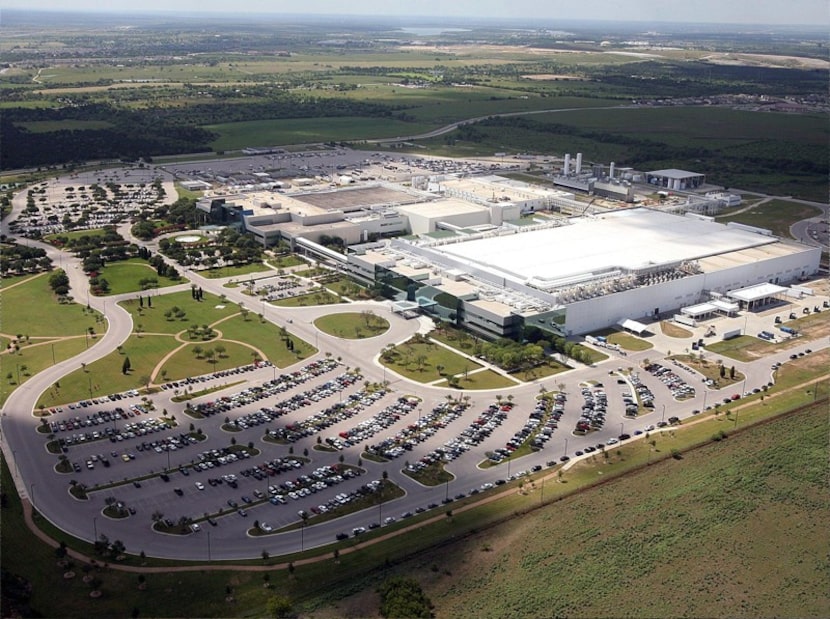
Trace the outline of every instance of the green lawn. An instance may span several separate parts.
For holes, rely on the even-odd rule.
[[[771,200],[743,212],[716,218],[719,223],[726,223],[733,221],[770,230],[778,236],[790,238],[789,229],[792,224],[800,220],[820,215],[820,209],[799,203],[782,200]]]
[[[49,273],[31,276],[25,283],[11,288],[4,288],[0,305],[0,329],[4,333],[13,335],[22,334],[32,336],[48,336],[81,335],[91,326],[97,331],[103,331],[105,326],[95,320],[101,317],[97,312],[86,310],[85,306],[76,303],[64,304],[58,303],[48,284]],[[25,311],[19,310],[26,307]]]
[[[391,354],[381,358],[381,362],[391,369],[402,375],[419,382],[432,382],[443,377],[470,372],[482,368],[479,364],[433,343],[414,342],[411,340],[394,348]],[[439,374],[437,366],[443,366],[442,373]]]
[[[277,300],[269,302],[273,305],[284,307],[302,307],[320,305],[329,305],[344,302],[341,298],[323,289],[313,293]]]
[[[78,239],[85,237],[93,238],[98,237],[103,237],[105,232],[103,229],[90,229],[86,230],[74,230],[62,232],[58,234],[54,234],[43,237],[46,242],[51,242],[58,237],[65,237],[67,240]]]
[[[653,348],[653,345],[649,342],[645,340],[627,333],[619,332],[615,332],[607,335],[607,340],[609,343],[618,345],[622,349],[630,351],[641,351]]]
[[[68,339],[60,339],[37,344],[33,343],[21,347],[18,354],[0,354],[0,367],[2,371],[0,378],[0,404],[4,403],[12,391],[18,387],[18,372],[20,380],[20,384],[24,384],[30,377],[53,365],[53,350],[55,362],[60,362],[82,352],[89,345],[95,344],[95,340],[88,340],[84,335]],[[26,366],[25,372],[22,367]]]
[[[512,387],[517,386],[517,382],[499,373],[487,369],[482,371],[469,374],[465,377],[462,373],[456,376],[458,379],[457,388],[468,390],[476,390]],[[446,380],[436,384],[440,387],[448,387],[449,383]]]
[[[167,277],[159,276],[155,269],[142,259],[131,259],[126,261],[111,262],[105,265],[100,272],[100,276],[106,279],[109,284],[109,290],[108,295],[116,295],[131,292],[145,292],[150,288],[161,288],[183,283],[182,280],[173,280]],[[153,279],[157,282],[155,285],[139,284],[142,279]]]
[[[238,343],[221,340],[214,340],[210,342],[185,345],[164,363],[162,370],[167,371],[166,380],[177,380],[188,377],[232,368],[251,363],[253,359],[251,355],[252,348]],[[225,351],[220,357],[217,353],[211,358],[206,355],[208,350],[215,350],[217,345],[225,347]],[[198,359],[194,351],[195,346],[200,346],[203,351]],[[161,373],[155,378],[155,382],[162,382]]]
[[[282,269],[296,266],[307,265],[306,261],[294,254],[290,254],[286,255],[279,255],[266,261],[267,264],[277,269]]]
[[[313,322],[316,327],[327,334],[346,339],[362,339],[374,337],[386,332],[390,326],[387,320],[371,312],[359,313],[338,313],[320,317]]]
[[[191,325],[199,325],[209,324],[238,312],[240,307],[234,303],[222,301],[206,292],[202,301],[193,300],[190,290],[166,295],[152,296],[151,300],[152,306],[148,307],[146,296],[143,309],[137,299],[122,302],[121,305],[132,314],[135,329],[139,324],[144,333],[161,333],[174,334],[185,330]],[[176,306],[185,312],[184,319],[178,319],[172,315],[168,318],[165,313]]]
[[[267,359],[280,368],[287,367],[318,352],[314,347],[295,335],[290,335],[295,347],[290,351],[281,337],[279,328],[269,322],[262,323],[257,316],[249,314],[247,322],[239,314],[220,323],[216,327],[222,334],[224,339],[248,342],[264,353]],[[249,354],[249,362],[254,358]]]
[[[139,337],[132,335],[123,346],[122,353],[114,351],[103,358],[65,376],[60,380],[61,388],[56,392],[46,391],[40,401],[48,407],[116,392],[120,392],[145,386],[144,378],[150,376],[157,363],[161,360],[163,356],[180,345],[174,338],[168,336],[146,335]],[[121,371],[125,355],[130,358],[131,370],[126,376]]]
[[[198,271],[198,274],[210,279],[215,279],[235,276],[239,276],[257,273],[267,273],[271,271],[266,264],[260,262],[250,264],[234,266],[225,266]]]

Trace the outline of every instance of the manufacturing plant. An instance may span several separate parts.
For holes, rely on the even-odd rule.
[[[739,306],[751,301],[753,310],[780,297],[788,285],[819,271],[820,249],[777,238],[768,231],[732,223],[724,225],[697,214],[676,215],[638,207],[592,216],[556,220],[529,227],[516,226],[430,238],[399,238],[350,248],[347,267],[358,277],[382,283],[401,302],[399,309],[424,311],[458,323],[487,336],[518,337],[526,324],[563,335],[579,335],[621,324],[641,324],[706,302],[731,299]],[[757,296],[745,297],[747,288],[766,283]]]
[[[747,287],[768,283],[776,292],[751,298],[755,308],[780,294],[779,286],[814,274],[819,268],[820,249],[778,239],[768,231],[735,223],[719,224],[705,214],[709,209],[689,207],[691,196],[646,208],[620,203],[621,209],[576,198],[575,194],[561,188],[539,187],[504,177],[437,174],[412,178],[410,186],[377,181],[335,187],[323,182],[293,193],[275,187],[206,196],[196,204],[209,224],[234,225],[251,233],[267,246],[286,239],[294,249],[321,256],[363,279],[380,284],[402,312],[422,311],[460,324],[489,337],[518,337],[526,324],[566,335],[579,335],[639,319],[695,313],[694,307],[721,308],[715,301],[743,303],[743,297],[729,297]],[[600,181],[628,189],[638,180],[632,171],[615,169],[613,162],[606,171],[594,165],[588,178],[595,192]],[[666,169],[651,174],[653,184],[703,181],[702,175]],[[580,154],[573,164],[567,155],[561,178],[576,185],[585,178]],[[349,250],[345,255],[322,245],[326,237],[340,237]],[[697,203],[712,204],[731,201],[730,195],[695,196]]]

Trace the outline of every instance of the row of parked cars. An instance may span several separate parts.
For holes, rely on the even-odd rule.
[[[690,385],[673,370],[658,363],[651,363],[645,369],[659,379],[670,391],[675,399],[683,399],[695,397],[695,388]],[[679,367],[692,371],[675,360],[674,363]]]
[[[315,388],[300,392],[270,406],[262,407],[257,411],[241,416],[231,421],[231,424],[240,429],[245,429],[271,422],[288,413],[310,405],[343,390],[358,379],[354,374],[344,373]]]
[[[194,384],[206,382],[214,379],[234,376],[253,371],[261,368],[273,366],[270,361],[258,361],[254,363],[201,375],[189,377],[176,381],[172,381],[162,384],[161,387],[164,390],[181,388],[185,388]]]
[[[582,407],[581,415],[577,421],[575,429],[575,433],[580,434],[584,434],[590,431],[601,429],[604,425],[606,417],[607,407],[607,395],[602,387],[595,387],[593,390],[588,387],[583,387],[581,391],[584,400]]]
[[[407,471],[416,473],[437,462],[448,462],[454,460],[462,455],[473,447],[478,445],[491,435],[493,431],[501,425],[507,417],[508,412],[513,408],[512,403],[500,404],[493,403],[456,436],[450,439],[408,467]]]
[[[401,456],[415,446],[431,437],[440,429],[444,428],[450,423],[462,415],[468,405],[464,403],[443,402],[435,407],[428,413],[399,431],[394,435],[385,439],[380,442],[370,446],[366,449],[367,453],[374,454],[389,459],[393,459]]]
[[[354,427],[341,431],[337,437],[329,437],[324,440],[327,444],[337,449],[341,449],[362,443],[398,421],[417,407],[420,403],[419,398],[409,397],[400,397],[396,402],[386,407],[371,417],[362,421]]]
[[[77,445],[108,439],[113,443],[144,436],[151,434],[168,430],[170,426],[164,420],[152,418],[128,424],[121,428],[115,428],[111,426],[88,432],[77,432],[69,436],[57,438],[61,448],[65,453],[70,446]]]
[[[228,411],[277,394],[282,393],[334,369],[339,365],[338,361],[328,358],[308,363],[300,369],[289,374],[282,374],[270,381],[265,382],[262,386],[253,386],[228,396],[224,396],[215,401],[197,404],[194,409],[203,416],[209,416]]]
[[[361,391],[348,397],[346,402],[339,402],[302,420],[288,424],[280,430],[272,431],[271,435],[293,443],[305,437],[314,435],[330,427],[335,424],[353,417],[366,407],[371,405],[385,396],[388,392],[383,389],[371,392]]]

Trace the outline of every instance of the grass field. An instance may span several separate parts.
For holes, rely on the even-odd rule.
[[[61,389],[47,391],[41,397],[40,402],[49,407],[85,399],[146,386],[146,379],[150,378],[153,370],[162,357],[180,345],[171,336],[145,335],[139,337],[132,335],[123,346],[123,354],[114,351],[105,357],[67,375],[60,380]],[[129,356],[132,370],[126,375],[121,373],[124,356]]]
[[[31,277],[24,283],[9,289],[5,284],[0,307],[0,327],[3,333],[14,335],[23,334],[33,337],[72,335],[82,335],[90,326],[102,332],[105,328],[95,319],[101,315],[93,311],[87,311],[84,306],[77,304],[58,304],[48,285],[49,274],[45,273]],[[27,308],[24,313],[18,309],[23,307]]]
[[[795,347],[801,343],[800,338],[790,338],[774,343],[747,335],[743,335],[731,339],[707,344],[705,349],[739,361],[751,361],[770,354],[778,350],[784,350]],[[823,333],[830,330],[830,326],[824,314],[814,314],[811,323],[805,324],[803,328],[819,330]],[[791,321],[787,324],[791,324],[796,328],[803,324],[798,321]]]
[[[214,350],[217,345],[223,346],[225,350],[221,355],[216,354],[212,357],[202,353],[198,359],[193,350],[196,344],[184,346],[165,362],[161,369],[167,372],[166,376],[167,380],[177,380],[191,376],[205,374],[232,368],[251,363],[253,359],[251,355],[253,348],[239,343],[222,340],[215,340],[204,344],[199,344],[205,352],[209,350]],[[162,382],[157,375],[155,382]]]
[[[632,351],[641,351],[653,348],[653,346],[650,342],[627,333],[619,332],[612,332],[607,337],[607,341],[612,344],[616,344],[625,350]]]
[[[215,279],[227,277],[248,275],[258,273],[266,273],[270,272],[268,266],[261,263],[254,263],[245,265],[231,266],[225,266],[199,271],[199,275],[203,276],[210,279]]]
[[[53,350],[54,352],[54,361],[58,362],[71,357],[85,350],[88,342],[87,338],[83,336],[77,336],[69,339],[48,340],[42,343],[34,342],[21,347],[19,353],[15,354],[3,353],[0,357],[0,366],[3,374],[0,378],[0,404],[4,403],[11,392],[21,384],[25,384],[26,380],[41,371],[53,365]],[[94,340],[89,343],[94,344]]]
[[[268,302],[274,306],[289,307],[302,307],[320,305],[329,305],[344,302],[337,296],[325,290],[320,290],[316,292]]]
[[[338,313],[320,317],[313,322],[316,327],[327,334],[346,339],[362,339],[374,337],[386,332],[390,326],[387,320],[375,314],[367,315],[360,313]]]
[[[220,331],[224,339],[250,343],[265,354],[266,358],[280,368],[286,367],[312,355],[317,352],[314,347],[295,335],[291,335],[294,345],[294,350],[289,350],[281,338],[279,328],[269,322],[261,323],[258,317],[250,315],[246,322],[240,314],[216,324],[216,329]],[[253,359],[249,352],[248,363]]]
[[[488,369],[479,372],[469,373],[465,376],[463,372],[455,376],[459,379],[456,387],[452,387],[467,390],[477,390],[513,387],[517,385],[516,381],[492,370]],[[436,383],[440,387],[450,387],[447,380]]]
[[[381,362],[391,369],[406,377],[419,382],[431,382],[446,376],[451,376],[480,369],[482,366],[441,346],[431,343],[414,342],[410,341],[394,347],[391,359],[386,360],[382,357]],[[440,374],[437,366],[443,366]]]
[[[141,292],[145,290],[139,282],[143,279],[154,278],[158,284],[152,288],[161,288],[182,283],[182,281],[175,281],[167,277],[159,276],[155,270],[146,261],[137,259],[107,263],[100,271],[100,276],[106,279],[110,285],[108,295],[114,295],[132,292]]]
[[[781,200],[771,200],[743,212],[715,218],[720,223],[727,223],[733,221],[771,230],[775,235],[783,237],[790,237],[789,228],[795,222],[803,219],[820,215],[820,209],[803,204]]]
[[[137,300],[130,300],[120,303],[124,308],[132,314],[135,329],[140,325],[143,332],[148,333],[159,333],[174,334],[185,330],[191,325],[209,325],[218,320],[239,312],[239,306],[233,303],[225,302],[212,295],[206,293],[202,301],[193,300],[190,290],[166,295],[152,296],[152,307],[148,307],[145,300],[143,309]],[[176,318],[172,313],[169,318],[164,315],[175,306],[185,312],[184,318]]]

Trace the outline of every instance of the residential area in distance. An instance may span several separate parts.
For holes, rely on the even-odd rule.
[[[63,14],[10,9],[0,27],[2,238],[0,326],[0,389],[3,467],[3,612],[10,616],[184,616],[365,617],[430,616],[827,616],[828,497],[825,485],[830,320],[826,29],[788,26],[718,28],[678,23],[463,21],[454,24],[271,15],[227,21],[216,14]],[[649,600],[623,600],[629,587],[650,588]]]

